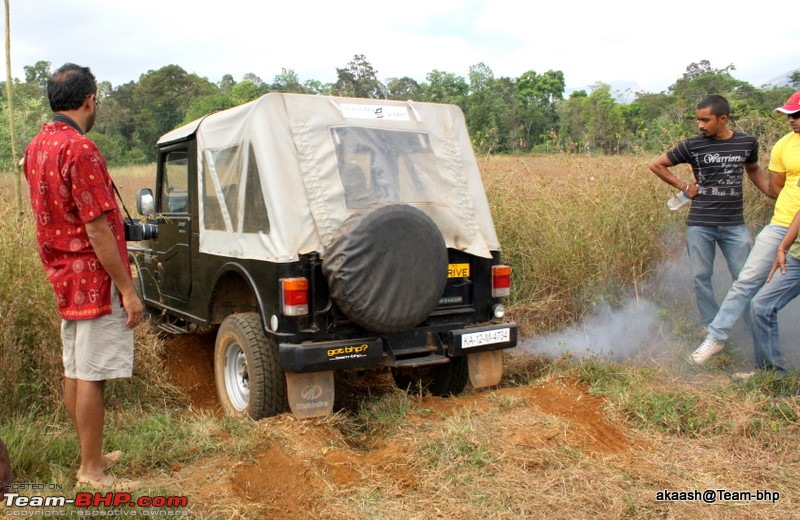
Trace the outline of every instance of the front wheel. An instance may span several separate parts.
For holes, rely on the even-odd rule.
[[[248,416],[254,420],[279,414],[286,410],[286,383],[285,376],[278,363],[277,345],[265,336],[258,313],[242,313],[228,316],[221,324],[216,338],[214,359],[216,387],[222,409],[226,415],[237,417]]]

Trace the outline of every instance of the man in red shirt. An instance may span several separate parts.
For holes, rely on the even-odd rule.
[[[101,490],[121,491],[132,489],[138,483],[116,479],[105,471],[122,457],[121,452],[102,454],[104,419],[104,385],[106,380],[131,376],[133,363],[133,329],[142,319],[143,307],[135,292],[128,263],[122,218],[114,196],[113,185],[103,156],[92,141],[84,135],[94,124],[99,103],[95,78],[89,68],[68,63],[57,70],[48,82],[47,91],[55,121],[44,125],[27,147],[24,158],[24,168],[29,187],[32,208],[37,225],[37,239],[40,257],[55,293],[62,320],[61,332],[65,373],[65,403],[79,439],[81,454],[81,465],[77,475],[78,484]]]

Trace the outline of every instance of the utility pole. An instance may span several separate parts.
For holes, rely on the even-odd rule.
[[[14,109],[12,90],[11,60],[10,41],[10,0],[4,0],[5,4],[5,26],[6,74],[7,77],[6,86],[8,105],[9,123],[11,146],[11,161],[15,174],[16,200],[18,217],[22,215],[21,184],[21,172],[18,166],[16,147],[16,141]]]

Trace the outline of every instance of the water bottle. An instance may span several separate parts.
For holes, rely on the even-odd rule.
[[[667,201],[667,205],[670,210],[674,211],[678,209],[683,205],[691,200],[682,190],[672,197]]]

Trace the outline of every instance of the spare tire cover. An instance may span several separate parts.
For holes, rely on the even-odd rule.
[[[407,330],[423,321],[437,305],[446,285],[448,257],[445,243],[438,228],[431,218],[416,208],[401,204],[385,204],[371,206],[349,217],[340,227],[327,251],[322,266],[334,300],[350,320],[373,332],[392,333]]]

